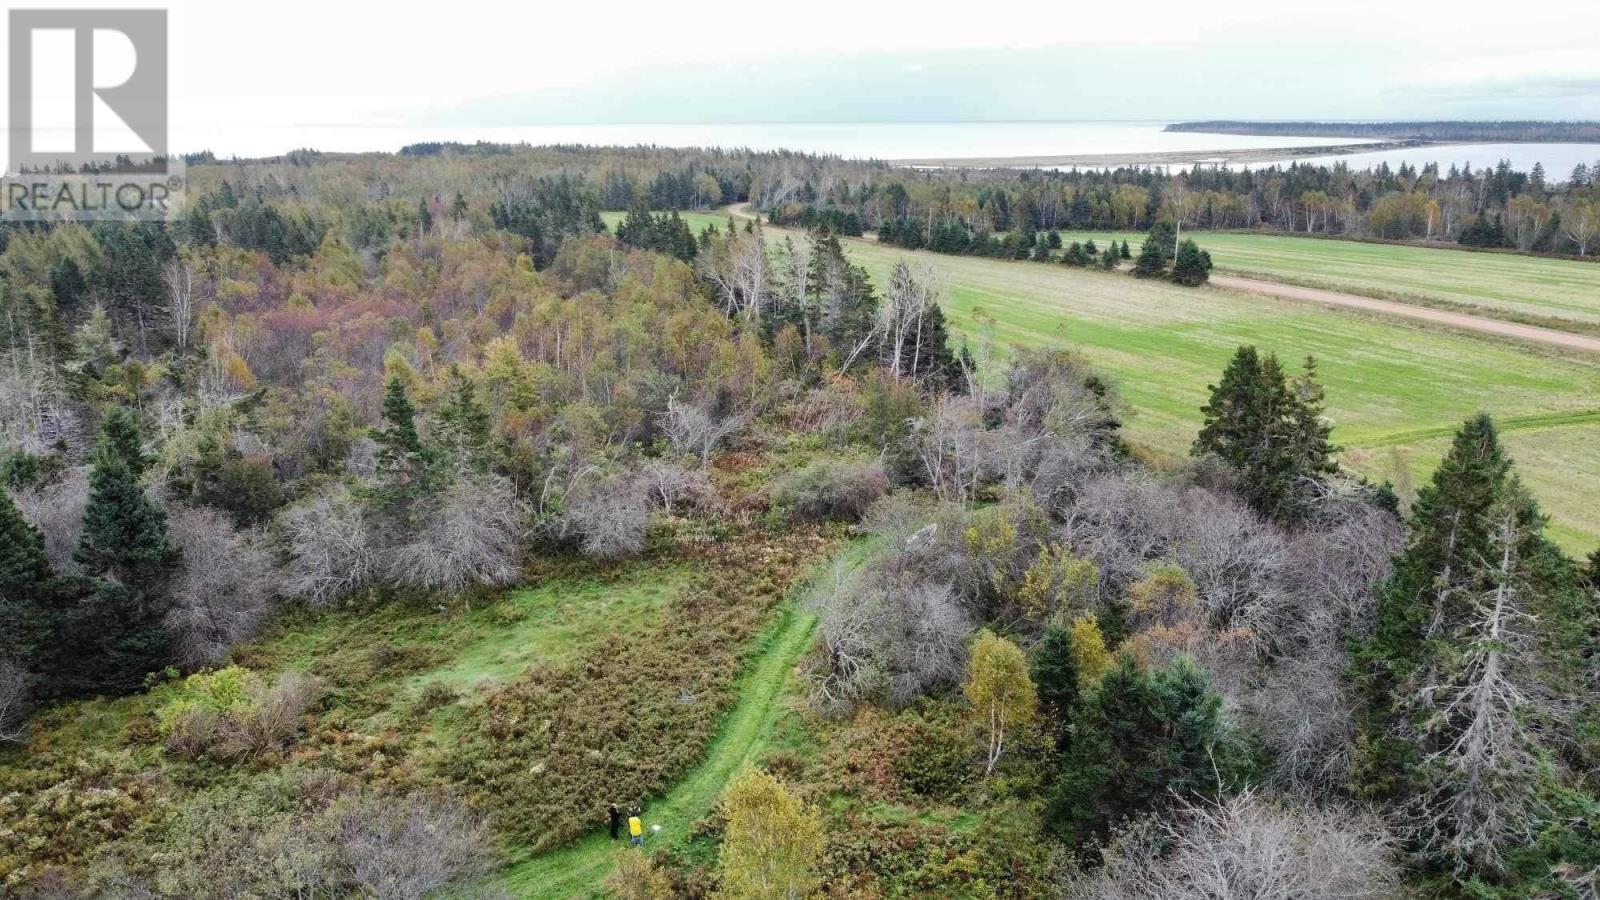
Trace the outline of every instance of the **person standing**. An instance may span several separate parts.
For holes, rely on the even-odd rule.
[[[630,845],[642,846],[644,843],[644,832],[641,818],[637,815],[633,815],[628,818],[628,825],[630,837]]]
[[[622,822],[622,816],[621,811],[615,803],[611,803],[608,807],[610,836],[613,841],[619,839]]]

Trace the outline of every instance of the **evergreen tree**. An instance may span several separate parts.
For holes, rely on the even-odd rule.
[[[1508,856],[1523,852],[1525,836],[1554,825],[1542,808],[1561,777],[1562,747],[1585,746],[1580,730],[1593,713],[1591,702],[1558,711],[1540,706],[1541,696],[1581,697],[1596,615],[1569,562],[1543,535],[1543,516],[1513,474],[1490,418],[1481,414],[1463,425],[1430,484],[1421,490],[1412,509],[1410,538],[1378,595],[1378,622],[1372,638],[1358,645],[1355,657],[1362,700],[1357,781],[1369,795],[1388,799],[1411,814],[1412,836],[1428,863],[1462,881],[1506,878]],[[1563,864],[1559,845],[1541,865],[1544,872]]]
[[[57,309],[64,318],[73,318],[88,290],[88,285],[76,261],[70,256],[64,256],[50,271],[50,286],[56,302]]]
[[[1202,409],[1203,423],[1192,452],[1196,455],[1214,454],[1233,468],[1242,468],[1248,457],[1248,448],[1262,430],[1258,418],[1262,404],[1257,398],[1262,386],[1261,357],[1254,346],[1240,346],[1226,367],[1219,383],[1207,386],[1211,397]]]
[[[434,218],[426,200],[424,199],[419,201],[417,218],[418,224],[418,234],[425,236],[431,234],[434,222]]]
[[[1163,220],[1153,223],[1146,235],[1141,253],[1145,247],[1153,245],[1156,252],[1161,254],[1163,267],[1171,263],[1177,250],[1177,229],[1175,224],[1170,221]]]
[[[397,374],[387,382],[381,414],[382,426],[369,432],[378,445],[376,473],[376,484],[365,493],[376,505],[379,512],[389,520],[389,527],[399,533],[413,526],[416,502],[434,490],[438,460],[430,448],[424,446],[417,428],[415,407],[407,395],[403,380]]]
[[[458,469],[487,471],[487,452],[491,438],[492,421],[488,412],[478,400],[474,384],[462,374],[458,366],[451,365],[451,390],[437,417],[437,442],[453,456]]]
[[[1124,240],[1121,245],[1120,254],[1119,253],[1121,259],[1126,261],[1133,259],[1128,240]]]
[[[1223,725],[1220,696],[1210,691],[1206,676],[1185,659],[1152,674],[1143,671],[1129,654],[1123,654],[1081,705],[1073,720],[1073,741],[1063,758],[1056,791],[1047,810],[1050,825],[1071,844],[1084,845],[1130,818],[1147,813],[1172,798],[1186,795],[1215,796],[1229,781],[1238,767]]]
[[[939,304],[930,305],[922,317],[917,335],[903,350],[902,371],[909,373],[915,382],[926,390],[937,392],[962,392],[965,388],[965,379],[959,363],[950,349],[945,317]]]
[[[1166,256],[1156,242],[1147,239],[1143,244],[1135,262],[1133,271],[1136,277],[1145,278],[1159,277],[1164,273],[1166,264]]]
[[[1070,731],[1070,723],[1079,699],[1079,690],[1077,669],[1073,659],[1071,633],[1067,627],[1058,624],[1047,627],[1034,652],[1031,671],[1040,706],[1050,732],[1055,737],[1058,752],[1066,748]]]
[[[1204,283],[1208,280],[1211,266],[1209,257],[1202,252],[1193,240],[1184,240],[1178,251],[1172,274],[1173,280],[1180,284],[1193,287]]]
[[[25,659],[31,651],[42,624],[39,600],[51,575],[41,534],[25,520],[8,492],[0,487],[0,661],[8,658]]]
[[[1284,522],[1296,522],[1305,514],[1321,480],[1337,471],[1336,449],[1329,440],[1330,429],[1322,417],[1323,392],[1315,377],[1315,361],[1308,358],[1305,370],[1291,388],[1274,354],[1262,358],[1253,347],[1241,347],[1230,361],[1219,384],[1211,386],[1209,402],[1201,408],[1204,421],[1191,452],[1194,456],[1214,455],[1239,474],[1239,490],[1260,512]]]
[[[99,448],[112,453],[120,458],[136,478],[143,475],[151,461],[144,451],[143,442],[135,413],[125,407],[117,406],[110,409],[102,421],[98,438]]]
[[[103,442],[95,453],[90,475],[90,493],[84,516],[82,531],[73,557],[89,575],[111,578],[126,586],[136,601],[155,603],[163,584],[178,561],[178,549],[169,541],[165,512],[148,498],[124,458]]]

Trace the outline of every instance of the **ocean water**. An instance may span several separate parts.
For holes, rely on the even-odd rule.
[[[1331,146],[1362,142],[1350,139],[1223,135],[1164,132],[1165,121],[1005,122],[784,124],[656,124],[550,125],[472,129],[417,126],[386,126],[214,129],[174,121],[172,145],[188,153],[207,148],[221,157],[273,156],[302,147],[330,152],[395,151],[404,145],[426,141],[491,142],[542,144],[642,145],[748,148],[758,150],[786,149],[856,158],[895,159],[953,157],[988,157],[1159,152],[1298,146]]]
[[[1364,144],[1360,139],[1280,136],[1251,136],[1162,131],[1166,121],[1080,121],[1072,122],[990,122],[782,124],[618,124],[472,128],[413,126],[316,126],[213,129],[174,121],[171,145],[186,153],[208,148],[222,158],[272,156],[303,147],[330,152],[395,151],[408,144],[431,141],[628,146],[646,144],[663,146],[780,149],[872,159],[987,158],[1060,155],[1151,153]],[[1564,178],[1579,161],[1591,165],[1600,158],[1600,144],[1480,144],[1395,150],[1305,159],[1318,164],[1341,160],[1358,169],[1386,162],[1393,168],[1404,162],[1418,167],[1437,160],[1444,169],[1469,162],[1475,169],[1492,166],[1504,158],[1523,171],[1540,161],[1553,181]]]

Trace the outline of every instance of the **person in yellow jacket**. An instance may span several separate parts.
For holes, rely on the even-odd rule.
[[[628,818],[628,826],[630,837],[630,844],[643,846],[645,840],[644,831],[641,818],[637,815],[633,815]]]

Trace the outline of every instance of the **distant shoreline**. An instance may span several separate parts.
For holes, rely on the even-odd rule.
[[[1167,124],[1163,131],[1178,133],[1197,133],[1262,136],[1360,138],[1433,142],[1504,143],[1600,143],[1600,122],[1527,120],[1513,121],[1476,121],[1460,120],[1348,122],[1208,120]]]
[[[1468,142],[1405,139],[1338,145],[1298,146],[1246,149],[1050,155],[886,159],[889,165],[903,167],[949,168],[1111,168],[1140,166],[1201,165],[1211,164],[1229,166],[1394,150],[1418,147],[1459,145]]]

